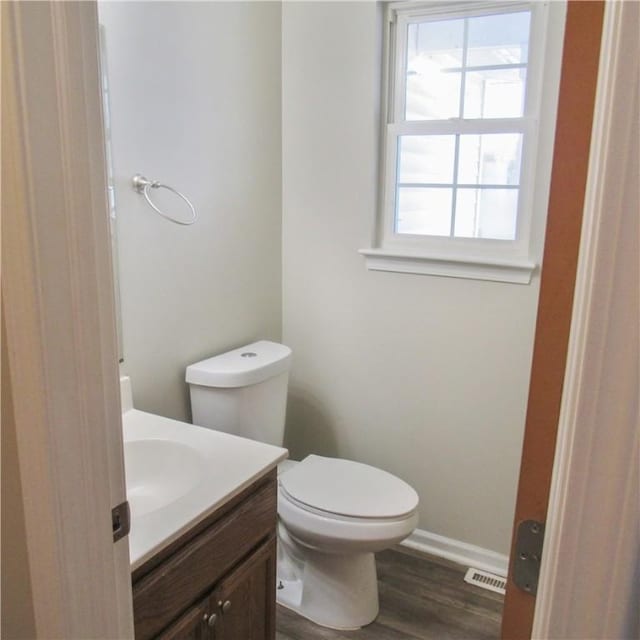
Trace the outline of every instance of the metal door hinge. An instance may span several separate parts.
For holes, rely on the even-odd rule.
[[[522,590],[535,596],[537,591],[543,544],[545,524],[534,520],[527,520],[521,522],[518,526],[515,551],[515,559],[513,563],[513,581]]]
[[[115,542],[129,534],[130,530],[130,510],[128,501],[124,501],[112,509],[112,523],[113,541]]]

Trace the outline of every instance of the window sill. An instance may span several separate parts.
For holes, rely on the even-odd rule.
[[[365,257],[366,267],[371,270],[472,279],[521,284],[530,284],[531,276],[537,265],[533,262],[523,259],[496,260],[472,257],[432,255],[414,255],[377,248],[371,249],[362,249],[358,252]]]

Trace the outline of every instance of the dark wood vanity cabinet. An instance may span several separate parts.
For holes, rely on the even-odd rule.
[[[225,578],[220,583],[209,595],[188,610],[166,630],[159,635],[159,640],[261,640],[274,637],[275,621],[273,604],[275,583],[276,539],[269,539]]]
[[[275,636],[276,528],[276,476],[273,472],[247,489],[229,503],[134,572],[133,577],[133,592],[135,635],[137,640],[155,638],[166,640],[273,640]]]

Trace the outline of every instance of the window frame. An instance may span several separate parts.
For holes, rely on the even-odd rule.
[[[555,128],[561,47],[566,6],[562,7],[562,28],[550,36],[549,23],[550,1],[496,1],[469,2],[395,2],[387,4],[384,22],[383,82],[382,91],[380,178],[377,219],[371,249],[361,249],[369,269],[528,283],[541,258],[540,227],[545,228],[547,198],[535,197],[540,188],[548,194],[552,144],[539,153],[540,121]],[[522,133],[523,137],[516,232],[516,240],[502,240],[405,234],[396,233],[395,203],[396,199],[398,141],[400,135],[506,133]],[[479,119],[405,120],[407,26],[429,18],[448,19],[523,11],[531,11],[531,20],[524,114],[519,118]],[[545,81],[545,60],[557,65],[550,75],[558,78],[553,82]]]

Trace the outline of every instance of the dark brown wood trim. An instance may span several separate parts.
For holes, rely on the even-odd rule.
[[[569,0],[567,13],[547,227],[526,423],[514,526],[526,519],[545,520],[547,511],[567,353],[589,157],[604,10],[604,2],[597,0]],[[502,627],[502,640],[530,639],[536,598],[516,587],[509,576]]]

